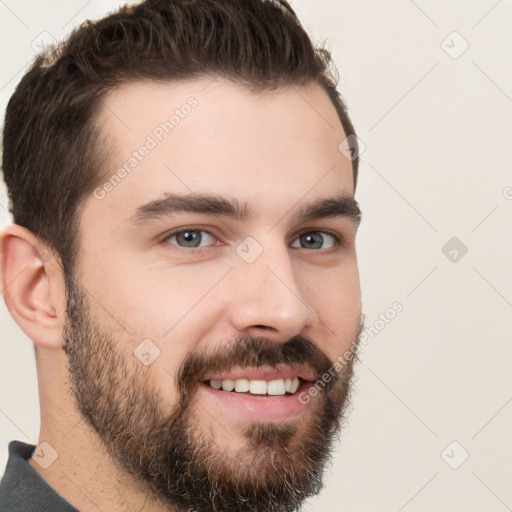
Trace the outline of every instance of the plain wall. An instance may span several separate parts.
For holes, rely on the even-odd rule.
[[[374,327],[357,366],[351,411],[322,494],[303,508],[307,512],[342,511],[499,511],[512,508],[512,371],[512,171],[512,5],[511,1],[295,0],[292,5],[317,42],[325,40],[340,71],[340,89],[346,100],[363,146],[357,197],[364,214],[357,243],[366,326]],[[87,17],[97,18],[117,6],[118,2],[48,0],[44,2],[6,0],[0,3],[0,107],[2,111],[33,55],[32,43],[44,31],[59,39]],[[37,444],[40,420],[33,346],[0,303],[0,475],[6,463],[8,441],[16,439]],[[383,327],[379,317],[398,301],[404,309]],[[10,223],[4,190],[0,194],[0,226]]]

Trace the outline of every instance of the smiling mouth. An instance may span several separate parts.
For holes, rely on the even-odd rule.
[[[210,379],[202,382],[214,389],[231,393],[259,396],[276,396],[274,397],[290,396],[296,393],[302,386],[306,380],[299,377],[289,377],[287,378],[269,380],[253,379]]]

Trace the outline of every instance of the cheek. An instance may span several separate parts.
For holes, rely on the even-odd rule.
[[[165,339],[174,332],[180,330],[194,319],[197,307],[208,295],[209,291],[215,284],[219,276],[224,272],[223,268],[215,269],[207,265],[188,265],[174,266],[149,262],[130,261],[126,258],[111,261],[106,254],[99,263],[89,264],[85,270],[87,277],[86,287],[96,300],[120,324],[135,337]]]
[[[324,338],[329,351],[342,352],[351,345],[358,333],[361,316],[361,308],[360,285],[356,263],[342,266],[336,270],[331,269],[322,273],[318,273],[314,282],[309,281],[307,296],[308,303],[316,311],[320,319],[316,328],[316,336],[320,343]]]

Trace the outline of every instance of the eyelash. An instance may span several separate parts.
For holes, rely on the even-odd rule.
[[[203,232],[207,233],[214,238],[216,236],[203,226],[194,226],[192,227],[187,227],[176,230],[166,234],[161,240],[162,243],[166,243],[172,246],[179,251],[189,254],[200,254],[212,247],[212,245],[204,247],[195,247],[186,248],[175,244],[169,244],[167,241],[172,237],[181,233],[189,231],[198,232]],[[307,229],[298,233],[295,238],[294,241],[301,236],[308,233],[317,233],[326,234],[330,236],[334,239],[334,243],[333,247],[326,249],[313,249],[309,251],[321,254],[329,254],[338,250],[346,244],[343,237],[336,232],[330,230],[312,229]],[[308,249],[300,247],[300,249]]]

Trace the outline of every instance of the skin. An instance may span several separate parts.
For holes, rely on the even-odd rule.
[[[148,134],[192,95],[199,104],[104,198],[87,197],[81,211],[79,282],[86,292],[91,318],[109,334],[130,368],[139,368],[149,389],[162,397],[161,412],[168,414],[180,398],[175,379],[181,365],[190,352],[220,351],[227,342],[243,335],[264,338],[280,345],[297,335],[307,336],[332,361],[349,349],[360,329],[361,301],[355,242],[357,226],[349,217],[325,218],[297,224],[296,213],[301,206],[336,193],[354,197],[351,163],[337,148],[346,137],[333,105],[318,84],[255,94],[229,81],[207,77],[187,82],[167,83],[137,83],[126,85],[107,96],[98,120],[102,130],[111,136],[113,150],[107,180],[145,141]],[[23,227],[11,224],[2,234],[2,275],[5,302],[14,319],[38,347],[37,365],[41,412],[40,443],[46,441],[59,453],[56,461],[45,470],[31,458],[28,462],[56,491],[81,511],[116,510],[169,510],[163,502],[148,502],[147,492],[114,464],[97,434],[76,409],[63,347],[66,318],[66,295],[61,267],[41,242]],[[245,221],[187,212],[137,226],[128,222],[138,207],[167,193],[214,193],[248,203],[253,215]],[[243,433],[248,424],[230,410],[219,410],[205,394],[194,395],[193,416],[199,433],[215,440],[230,465],[249,449]],[[177,239],[163,236],[177,228],[197,226],[210,232],[200,254],[178,246]],[[341,248],[315,250],[299,246],[299,234],[326,230],[339,233],[345,241]],[[132,354],[141,341],[148,338],[160,348],[160,356],[149,366],[143,366]],[[264,251],[249,265],[234,250],[250,235]],[[313,417],[320,398],[316,396],[301,414],[296,443]],[[324,238],[327,248],[333,240]]]

